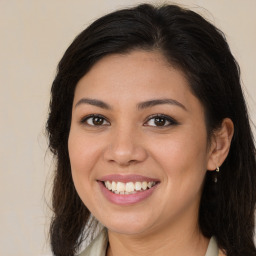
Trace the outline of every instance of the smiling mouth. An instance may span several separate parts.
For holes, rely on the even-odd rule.
[[[127,195],[134,194],[147,190],[148,190],[160,182],[152,181],[149,182],[145,181],[141,182],[137,181],[135,182],[131,182],[123,183],[125,182],[107,181],[102,181],[103,185],[110,191],[115,194]]]

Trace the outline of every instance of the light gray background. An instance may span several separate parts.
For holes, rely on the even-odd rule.
[[[133,5],[143,1],[131,0],[78,0],[74,1],[60,0],[0,0],[0,112],[0,232],[0,255],[10,256],[51,255],[47,243],[47,232],[50,216],[50,211],[46,203],[49,197],[51,182],[51,171],[53,164],[50,155],[47,151],[47,145],[44,133],[44,128],[48,107],[50,86],[54,76],[57,64],[67,47],[76,35],[90,23],[101,15],[120,7]],[[240,64],[245,94],[249,104],[251,118],[256,124],[256,88],[255,84],[256,78],[255,62],[256,58],[256,0],[201,0],[195,1],[183,0],[175,2],[189,7],[205,16],[224,31],[230,44],[233,53]],[[154,3],[163,3],[163,1],[150,1]]]

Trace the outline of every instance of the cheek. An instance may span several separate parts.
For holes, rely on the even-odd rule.
[[[160,160],[167,165],[186,165],[188,164],[192,166],[197,163],[205,165],[207,154],[206,136],[198,136],[195,134],[189,132],[185,133],[181,132],[177,132],[168,136],[163,136],[161,139],[157,138],[156,141],[152,141],[151,149],[153,150],[155,155],[163,160]]]
[[[69,154],[71,167],[72,176],[75,188],[79,196],[83,202],[90,210],[94,212],[95,205],[94,204],[94,197],[97,196],[94,189],[97,183],[95,182],[96,178],[95,167],[97,163],[100,156],[100,143],[95,143],[94,144],[95,140],[92,141],[92,136],[87,136],[82,132],[71,128],[68,143]]]
[[[188,135],[184,137],[176,135],[174,138],[167,140],[160,145],[152,154],[161,168],[163,177],[163,184],[165,188],[165,194],[163,199],[164,205],[163,207],[167,210],[166,214],[174,215],[178,212],[186,212],[191,207],[198,207],[201,195],[203,183],[206,171],[206,148],[205,144]]]
[[[207,162],[207,151],[206,134],[201,129],[201,132],[194,133],[192,129],[188,129],[188,132],[181,132],[173,133],[172,135],[166,136],[160,140],[158,140],[157,147],[151,146],[152,150],[152,154],[158,163],[161,167],[165,176],[165,180],[170,184],[179,190],[188,188],[194,184],[195,186],[199,187],[203,181],[206,172]]]
[[[90,190],[91,185],[95,183],[95,173],[92,171],[99,158],[99,143],[93,143],[91,138],[89,136],[85,136],[83,132],[71,127],[68,143],[68,147],[72,174],[73,180],[77,191],[81,198],[86,198],[85,196]]]
[[[75,131],[78,129],[74,128],[74,129],[71,128],[69,136],[68,145],[69,154],[72,170],[72,171],[79,172],[88,173],[88,172],[97,158],[97,152],[99,151],[99,147],[97,143],[93,143],[92,139],[88,136],[86,136],[80,131]]]

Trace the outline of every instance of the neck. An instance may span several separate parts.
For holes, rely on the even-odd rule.
[[[164,229],[161,229],[161,232],[157,232],[153,231],[151,233],[143,234],[129,235],[125,235],[117,233],[108,230],[109,240],[109,245],[107,253],[107,256],[116,256],[120,255],[125,256],[146,256],[150,255],[152,256],[159,255],[188,256],[204,256],[206,252],[209,241],[206,237],[204,237],[197,226],[191,227],[185,229],[181,229],[177,227],[172,227],[171,233],[168,228]]]

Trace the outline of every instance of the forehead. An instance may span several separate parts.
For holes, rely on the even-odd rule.
[[[135,51],[125,54],[114,54],[106,56],[97,62],[90,70],[78,83],[76,89],[76,94],[81,92],[100,95],[100,92],[108,91],[108,93],[120,91],[123,93],[127,92],[127,98],[130,90],[144,91],[146,97],[146,93],[154,93],[158,94],[165,93],[164,91],[172,91],[176,90],[176,94],[179,91],[183,93],[191,91],[189,84],[183,72],[175,68],[169,64],[161,53],[157,51]]]

